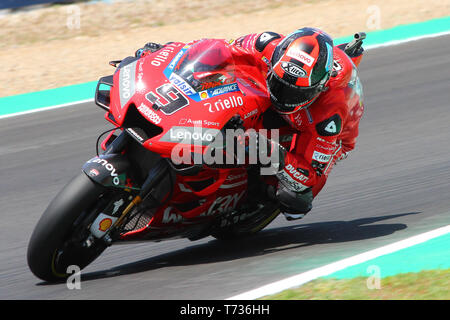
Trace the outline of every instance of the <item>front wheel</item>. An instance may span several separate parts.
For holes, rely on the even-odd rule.
[[[65,186],[53,200],[43,214],[35,228],[29,242],[27,256],[28,265],[32,272],[39,278],[46,281],[51,281],[60,280],[68,277],[67,268],[72,265],[76,265],[81,269],[85,267],[101,254],[107,246],[99,240],[90,246],[83,246],[81,241],[77,239],[79,227],[97,204],[99,199],[105,192],[105,188],[95,183],[91,180],[83,173],[81,173]]]

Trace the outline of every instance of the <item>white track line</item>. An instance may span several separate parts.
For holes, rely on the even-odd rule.
[[[2,115],[1,114],[0,119],[3,119],[17,116],[29,114],[44,111],[52,110],[61,108],[74,106],[79,104],[91,102],[95,102],[93,98],[89,99],[83,100],[62,104],[36,109],[20,112],[10,114]]]
[[[400,40],[394,40],[378,44],[363,46],[366,51],[372,49],[380,48],[382,47],[393,46],[405,43],[429,38],[433,38],[441,36],[449,35],[450,34],[450,30],[448,31],[447,31],[431,34],[424,35]]]
[[[385,43],[377,44],[373,45],[369,45],[365,47],[364,46],[365,50],[376,49],[376,48],[392,46],[419,40],[428,38],[432,38],[446,35],[450,34],[450,31],[443,32],[415,37],[399,40],[390,41]],[[38,112],[51,110],[65,107],[69,107],[75,105],[88,102],[93,102],[95,99],[89,99],[85,100],[79,101],[63,104],[47,107],[21,112],[0,116],[0,119],[8,118],[16,116],[24,115],[33,113]]]
[[[405,248],[413,246],[437,237],[450,233],[450,225],[449,225],[421,234],[376,249],[341,260],[312,270],[284,279],[238,295],[231,297],[225,300],[253,300],[268,295],[274,294],[290,288],[297,287],[317,278],[329,275],[338,271],[367,261]]]

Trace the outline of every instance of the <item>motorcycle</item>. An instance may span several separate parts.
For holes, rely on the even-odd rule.
[[[158,241],[176,238],[187,238],[193,241],[209,236],[222,240],[232,239],[257,233],[274,220],[280,212],[277,201],[266,193],[271,183],[261,184],[258,165],[241,164],[235,144],[248,149],[246,142],[238,141],[243,135],[234,135],[231,140],[223,139],[223,134],[228,131],[264,130],[263,115],[270,106],[265,77],[250,65],[235,61],[227,43],[223,41],[205,39],[192,43],[172,42],[152,53],[110,62],[116,69],[113,75],[101,78],[98,82],[95,95],[95,104],[106,111],[105,118],[113,127],[101,144],[101,152],[84,164],[80,173],[61,190],[51,202],[36,225],[29,242],[27,256],[29,268],[39,278],[46,281],[57,281],[68,277],[68,267],[74,265],[81,269],[92,263],[108,246],[136,241]],[[344,47],[348,54],[360,53],[364,33],[355,34],[355,40]],[[208,161],[220,159],[219,154],[224,161]]]
[[[223,164],[205,165],[204,161],[178,161],[210,151],[220,135],[227,129],[261,128],[261,116],[270,104],[264,79],[259,73],[235,63],[226,42],[203,40],[196,44],[170,43],[152,54],[111,62],[116,68],[115,74],[99,79],[94,103],[106,111],[105,117],[114,127],[101,144],[102,152],[84,164],[81,173],[65,186],[49,205],[38,222],[30,239],[27,255],[29,268],[40,280],[53,281],[68,277],[67,268],[73,264],[83,269],[112,244],[134,241],[158,241],[182,237],[195,240],[211,235],[218,239],[228,239],[259,232],[280,214],[276,202],[269,199],[261,200],[256,207],[246,206],[250,179],[249,166]]]

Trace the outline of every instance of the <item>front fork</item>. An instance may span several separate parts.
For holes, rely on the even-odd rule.
[[[109,207],[97,215],[90,227],[91,234],[86,243],[88,245],[97,239],[102,239],[107,245],[111,245],[115,237],[111,236],[114,230],[119,230],[126,220],[126,218],[135,207],[145,202],[145,207],[148,208],[160,206],[163,199],[167,195],[167,191],[172,190],[175,178],[174,173],[166,159],[161,158],[152,166],[139,189],[131,183],[131,177],[133,177],[133,169],[126,153],[126,146],[131,140],[127,133],[123,132],[108,145],[105,152],[96,157],[92,158],[83,165],[82,170],[90,179],[112,191],[113,193]],[[115,192],[118,196],[114,195]]]

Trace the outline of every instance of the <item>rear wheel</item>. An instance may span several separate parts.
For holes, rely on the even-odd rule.
[[[82,172],[65,186],[53,200],[43,214],[35,228],[29,242],[27,256],[28,265],[32,272],[39,278],[46,281],[54,281],[68,277],[67,268],[72,265],[77,265],[81,270],[99,256],[107,246],[101,241],[97,241],[86,247],[81,230],[86,223],[86,219],[95,219],[96,215],[94,211],[98,211],[99,200],[105,193],[105,188],[93,182]]]

